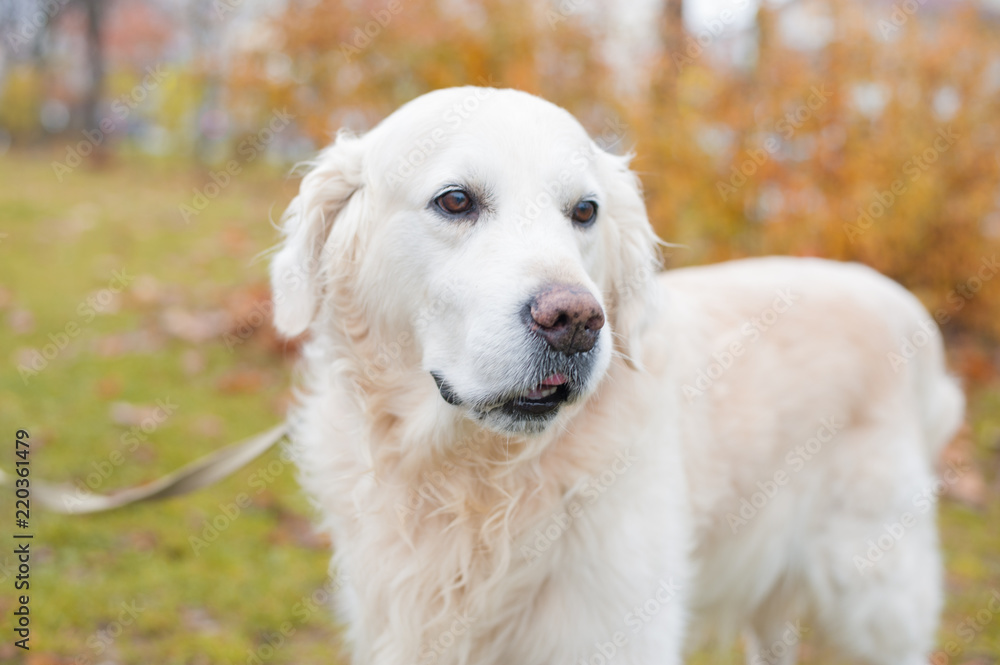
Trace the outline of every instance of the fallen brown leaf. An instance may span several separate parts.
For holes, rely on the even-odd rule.
[[[8,313],[7,320],[9,326],[15,334],[26,334],[32,332],[35,328],[35,318],[31,311],[23,308],[16,308]]]
[[[192,312],[176,306],[172,306],[163,311],[161,315],[161,324],[165,332],[174,337],[193,343],[202,343],[214,338],[220,337],[232,326],[228,313],[223,310],[212,310]]]
[[[983,507],[986,502],[987,486],[981,470],[976,463],[971,429],[968,424],[964,424],[958,433],[947,445],[942,452],[939,461],[939,468],[951,468],[961,470],[954,482],[945,483],[945,495],[964,504],[977,508]]]
[[[127,427],[138,426],[144,423],[158,423],[162,418],[162,414],[156,405],[138,405],[123,401],[113,402],[109,410],[109,415],[111,419],[115,424]]]
[[[225,394],[252,394],[261,390],[264,384],[264,373],[255,369],[236,369],[225,374],[218,380],[216,385],[218,390]]]

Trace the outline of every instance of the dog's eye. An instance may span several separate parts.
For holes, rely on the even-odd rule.
[[[473,207],[473,199],[468,193],[460,189],[456,189],[444,193],[435,200],[436,204],[445,212],[451,214],[461,214],[469,212]]]
[[[589,226],[596,219],[597,209],[597,204],[592,201],[580,201],[574,208],[571,215],[573,222],[581,226]]]

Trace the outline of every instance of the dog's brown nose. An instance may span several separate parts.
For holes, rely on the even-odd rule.
[[[529,327],[548,342],[554,350],[567,354],[573,354],[588,351],[594,347],[605,321],[604,314],[600,305],[596,299],[587,289],[580,286],[554,285],[545,288],[534,296],[530,303],[530,316]]]

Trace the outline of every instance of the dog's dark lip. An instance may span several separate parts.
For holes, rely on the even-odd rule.
[[[568,384],[564,383],[557,386],[555,392],[543,398],[532,399],[522,395],[509,400],[500,406],[503,411],[513,416],[521,418],[536,418],[540,416],[546,416],[556,411],[561,406],[570,399],[571,392]]]
[[[493,411],[501,412],[518,420],[533,420],[544,419],[558,410],[560,406],[572,399],[575,393],[573,386],[569,381],[556,386],[553,393],[544,397],[532,399],[523,394],[517,394],[511,397],[494,402],[490,405],[482,404],[467,404],[482,415]],[[466,405],[448,381],[437,371],[430,371],[441,397],[448,403],[454,406],[461,406]]]
[[[442,398],[448,403],[455,406],[460,406],[462,403],[457,394],[452,387],[443,377],[439,372],[431,371],[431,374],[436,384]]]

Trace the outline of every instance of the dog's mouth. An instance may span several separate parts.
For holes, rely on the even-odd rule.
[[[542,424],[548,421],[562,405],[572,400],[577,392],[570,376],[561,372],[554,372],[528,389],[493,400],[478,402],[468,402],[460,397],[448,381],[438,372],[431,372],[442,398],[451,405],[469,408],[479,419],[500,416],[509,422],[532,423]]]
[[[542,416],[547,415],[558,409],[570,396],[569,381],[562,373],[554,373],[533,387],[519,394],[502,404],[500,408],[511,415],[522,417]]]

